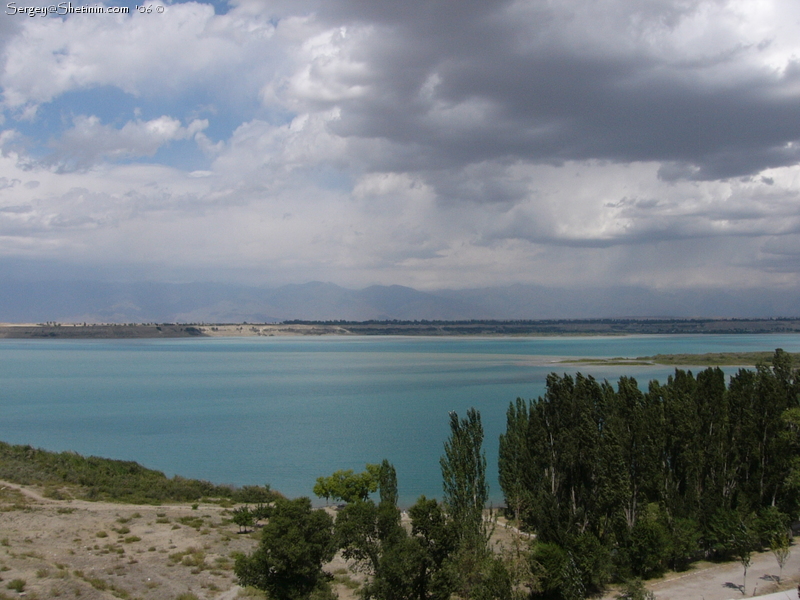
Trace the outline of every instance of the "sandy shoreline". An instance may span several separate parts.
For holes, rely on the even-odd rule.
[[[0,323],[0,338],[33,339],[49,338],[98,339],[200,337],[218,337],[356,335],[370,336],[499,337],[627,336],[634,335],[715,334],[735,334],[800,333],[800,319],[589,319],[585,320],[527,320],[507,321],[485,320],[453,321],[298,321],[254,323],[133,323],[124,324],[102,323]]]

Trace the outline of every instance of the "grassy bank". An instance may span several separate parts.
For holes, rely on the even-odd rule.
[[[742,352],[720,353],[690,354],[662,354],[634,358],[618,357],[607,359],[590,358],[565,360],[561,363],[587,365],[654,365],[697,366],[701,367],[716,366],[755,366],[759,364],[770,364],[775,351],[765,352]],[[793,368],[800,367],[800,353],[787,353],[791,358]]]
[[[11,445],[0,441],[0,479],[24,485],[36,485],[45,487],[45,494],[56,499],[71,497],[89,500],[100,500],[141,504],[156,504],[172,502],[192,502],[204,499],[226,500],[233,503],[254,503],[271,501],[276,493],[267,486],[246,486],[239,488],[176,476],[169,479],[163,472],[146,468],[135,462],[83,456],[73,452],[52,452],[25,445]]]

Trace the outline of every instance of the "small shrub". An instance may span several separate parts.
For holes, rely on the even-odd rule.
[[[9,538],[7,537],[3,537],[5,538],[0,539],[0,545],[7,547],[11,546],[10,545]]]
[[[36,571],[36,574],[37,578],[45,578],[49,576],[49,572],[46,568],[41,568]]]
[[[184,525],[198,529],[204,525],[203,517],[191,516],[179,517],[178,522]]]
[[[56,512],[59,514],[72,514],[77,509],[70,507],[58,507]]]
[[[105,591],[108,587],[108,583],[104,580],[99,578],[86,578],[85,580],[96,589],[101,591]]]
[[[251,586],[247,586],[239,591],[236,597],[238,599],[246,599],[266,600],[267,598],[266,593],[256,588]]]
[[[57,488],[53,487],[48,487],[44,489],[43,495],[48,498],[58,500],[65,500],[69,498],[63,494],[62,491]]]
[[[104,538],[108,537],[108,536],[107,532],[101,530],[96,533],[96,537],[100,538]]]
[[[199,600],[199,599],[195,594],[188,592],[186,592],[179,595],[174,599],[177,600]]]
[[[655,600],[654,594],[646,589],[641,579],[633,579],[625,583],[620,594],[615,597],[619,600]]]
[[[135,536],[131,536],[125,537],[124,542],[127,543],[131,543],[141,541],[140,537],[133,535]]]
[[[354,580],[347,574],[338,574],[333,576],[333,580],[334,582],[342,585],[351,590],[355,590],[360,587],[360,583]]]
[[[26,581],[22,579],[17,578],[12,580],[8,583],[6,587],[11,590],[21,593],[25,590]]]

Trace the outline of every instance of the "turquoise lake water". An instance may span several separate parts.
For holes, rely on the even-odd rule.
[[[266,483],[290,496],[310,495],[315,478],[346,468],[363,471],[365,463],[389,459],[397,467],[402,504],[410,504],[419,494],[441,497],[439,461],[448,432],[448,412],[455,409],[462,417],[471,406],[482,412],[491,498],[497,504],[502,498],[496,476],[498,436],[504,431],[506,407],[518,397],[534,398],[543,393],[546,374],[581,371],[612,382],[622,374],[634,376],[643,387],[651,379],[664,380],[674,369],[667,367],[607,367],[533,364],[543,357],[605,357],[733,351],[800,351],[800,335],[734,335],[508,338],[297,337],[283,338],[226,338],[166,340],[0,340],[0,441],[135,461],[167,473],[238,485]]]

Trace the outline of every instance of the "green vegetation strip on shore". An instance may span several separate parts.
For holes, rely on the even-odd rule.
[[[44,485],[46,495],[59,499],[70,496],[83,499],[148,504],[197,501],[201,499],[222,499],[235,503],[272,501],[277,494],[267,486],[246,486],[239,488],[232,486],[216,485],[210,482],[176,476],[168,479],[162,472],[146,468],[135,462],[83,456],[73,452],[57,453],[39,449],[26,445],[11,445],[0,441],[0,479],[24,485]]]
[[[588,358],[563,360],[562,363],[571,364],[608,366],[629,365],[640,365],[644,366],[657,364],[666,365],[713,366],[754,366],[760,364],[768,364],[774,352],[731,352],[729,353],[680,354],[661,354],[650,356],[632,358],[618,357],[608,359]],[[786,353],[791,359],[793,367],[800,366],[800,353]]]

